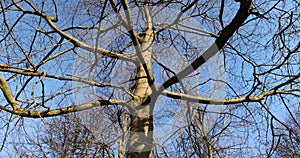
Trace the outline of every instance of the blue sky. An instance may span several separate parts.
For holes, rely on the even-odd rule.
[[[184,82],[191,84],[189,88],[202,82],[212,76],[218,79],[222,79],[230,82],[231,86],[238,90],[239,94],[247,93],[250,89],[253,82],[253,70],[249,62],[245,62],[245,58],[250,61],[255,62],[256,65],[261,65],[255,71],[262,72],[272,67],[268,65],[271,61],[279,63],[283,60],[282,56],[287,54],[287,50],[274,49],[276,44],[270,42],[273,38],[275,31],[278,30],[277,21],[272,19],[256,19],[260,22],[250,20],[256,16],[251,16],[246,26],[239,29],[238,33],[246,36],[251,34],[249,41],[245,41],[239,36],[234,36],[229,43],[242,54],[244,58],[240,57],[235,50],[228,47],[224,49],[225,53],[225,64],[223,58],[223,53],[218,54],[215,58],[202,67],[197,70],[201,74],[184,80]],[[199,47],[196,51],[182,52],[183,48],[178,45],[178,49],[168,47],[168,45],[154,45],[154,54],[157,55],[158,59],[167,64],[177,72],[179,71],[190,62],[189,60],[199,55],[200,50],[203,39],[198,39],[191,34],[186,33],[184,37],[190,37],[190,42]],[[74,72],[74,54],[69,54],[48,63],[39,69],[55,74],[66,74]],[[291,41],[287,44],[292,48],[298,45],[299,33],[293,33],[299,26],[299,14],[293,4],[284,4],[288,11],[282,18],[282,27],[286,26],[289,19],[287,18],[293,10],[295,26],[286,31],[291,33],[286,39]],[[263,121],[266,125],[271,117],[263,111],[259,111],[263,108],[257,104],[251,103],[249,104],[231,105],[234,107],[240,107],[242,108],[234,112],[243,116],[247,114],[246,107],[252,110],[254,118],[248,117],[251,122],[253,118],[258,122]],[[24,46],[25,50],[29,50],[30,41],[33,39],[33,33],[27,30],[33,29],[38,22],[38,18],[36,21],[31,23],[23,23],[17,26],[15,30],[20,31],[25,31],[20,34],[16,33],[21,42]],[[237,96],[228,86],[225,90],[221,89],[216,92],[210,89],[215,85],[210,82],[190,93],[194,94],[199,93],[204,96],[223,97],[225,92],[226,97]],[[265,105],[280,119],[285,121],[286,113],[286,109],[278,98],[272,97],[267,97]],[[299,55],[295,53],[289,62],[288,69],[281,68],[272,72],[286,75],[288,73],[295,74],[299,71]],[[258,76],[260,80],[268,84],[266,90],[272,88],[280,81],[286,81],[286,76],[270,74]],[[73,85],[45,78],[46,94],[58,91],[62,87],[67,89]],[[71,22],[61,18],[57,24],[61,28],[65,28],[73,24],[81,25],[90,20],[88,16],[80,16],[80,18],[76,18]],[[236,2],[230,2],[225,9],[224,23],[228,24],[236,10],[238,6]],[[9,62],[5,59],[9,54],[12,58],[23,56],[12,46],[5,49],[5,54],[0,59],[4,64]],[[123,62],[118,65],[121,67],[115,67],[116,73],[111,77],[122,76],[130,68],[134,69],[132,66]],[[153,68],[158,84],[168,77],[162,73],[162,68],[154,63]],[[71,15],[66,7],[75,8],[72,2],[70,1],[59,8],[59,13],[69,20]],[[262,1],[256,1],[254,7],[261,12],[263,12],[270,8],[274,2],[267,3]],[[299,98],[294,96],[285,96],[286,101],[289,106],[296,109],[299,105]],[[38,50],[42,48],[46,42],[48,47],[52,45],[50,38],[46,38],[37,40],[34,50]],[[188,23],[199,24],[207,31],[215,32],[217,27],[210,27],[209,23],[188,21]],[[20,96],[23,99],[29,98],[32,86],[28,86]],[[182,112],[178,107],[174,108],[161,107],[157,106],[157,110]],[[105,47],[110,44],[104,42],[115,33],[103,35],[103,39],[99,45]],[[254,144],[255,138],[259,137],[259,132],[249,128],[249,132],[253,130],[250,137],[254,137],[249,143]],[[83,32],[86,42],[90,43],[95,34]],[[50,15],[54,15],[55,8],[45,4],[46,8],[45,12]],[[10,82],[11,88],[17,86],[22,80],[12,80]],[[38,96],[41,92],[41,83],[37,84],[35,92]],[[65,100],[61,104],[74,102],[71,96]],[[268,16],[278,17],[279,10],[272,12]],[[175,101],[164,101],[166,105],[178,104]],[[174,123],[167,118],[158,123]],[[64,97],[58,97],[57,99],[50,102],[56,104]],[[63,50],[70,46],[70,44],[65,44],[58,50]],[[214,76],[219,74],[219,70],[228,72],[224,75]],[[39,78],[34,78],[28,85],[32,85]],[[32,119],[25,119],[27,124],[31,124]],[[217,7],[207,13],[218,11]],[[19,87],[12,89],[14,95]],[[278,8],[284,7],[283,3],[279,3]],[[84,12],[86,8],[79,8],[80,12]],[[209,110],[215,110],[216,107],[212,105]],[[269,126],[258,126],[263,130]],[[258,94],[262,91],[257,90],[252,94]],[[212,42],[208,39],[204,46]],[[2,73],[4,77],[8,77],[8,73]],[[277,44],[276,48],[281,47],[283,45]],[[43,21],[40,26],[47,25]],[[8,43],[0,43],[2,47]],[[120,80],[112,80],[112,82],[120,82]],[[24,19],[31,19],[27,15]],[[126,79],[131,76],[127,73]],[[13,20],[8,20],[11,25]],[[170,16],[165,18],[171,18],[176,16]],[[158,113],[157,117],[163,116]],[[41,58],[36,58],[37,62]],[[216,67],[215,62],[219,62]],[[61,66],[56,64],[61,62]],[[263,137],[260,141],[265,141]],[[47,48],[45,52],[51,49]],[[96,16],[91,19],[95,20]],[[176,55],[178,58],[173,59]],[[209,116],[215,114],[207,114]],[[268,120],[261,120],[266,118]],[[266,133],[270,134],[268,130]],[[81,53],[87,53],[83,51]]]

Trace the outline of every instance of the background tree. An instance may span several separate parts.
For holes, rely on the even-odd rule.
[[[299,120],[299,110],[297,111],[295,111],[295,115],[291,115],[295,117],[290,117],[287,119],[287,123],[289,123],[289,127],[291,128],[291,131],[288,131],[283,128],[281,133],[276,133],[277,136],[279,140],[277,144],[276,145],[276,150],[274,150],[276,155],[283,157],[299,157],[300,155],[300,143],[299,128],[300,128],[299,124],[295,119]]]
[[[55,138],[59,142],[72,142],[63,153],[72,155],[83,152],[92,140],[92,150],[102,152],[99,148],[108,149],[103,156],[111,157],[115,151],[119,156],[134,157],[173,156],[200,157],[206,156],[213,157],[250,155],[254,156],[271,156],[279,149],[277,144],[281,141],[279,132],[288,133],[294,138],[298,137],[297,130],[290,127],[285,118],[295,118],[295,109],[299,108],[299,16],[299,4],[296,0],[282,1],[221,0],[207,1],[127,1],[123,0],[85,1],[45,1],[14,0],[1,2],[1,28],[0,87],[3,94],[1,102],[2,142],[1,151],[11,151],[15,145],[26,142],[26,137],[33,129],[29,125],[37,122],[29,118],[36,118],[44,123],[45,127],[49,124],[53,132],[41,139]],[[62,126],[48,122],[47,117],[61,116],[75,112],[77,116],[71,121],[63,117],[53,122],[61,122]],[[173,132],[168,139],[162,139],[159,135],[167,137],[161,132],[165,128]],[[171,123],[172,127],[165,125],[178,118],[187,124],[179,127],[179,122]],[[42,153],[57,149],[51,148],[52,144],[48,141],[50,148],[40,147]],[[10,136],[15,134],[20,138],[18,142],[12,141]],[[30,144],[22,145],[22,149],[29,149]],[[107,142],[118,142],[115,147]],[[292,119],[293,124],[298,125],[297,119]],[[74,146],[83,139],[81,146]],[[28,134],[21,135],[21,129]],[[64,131],[67,127],[73,131]]]
[[[14,148],[15,150],[15,154],[22,157],[86,157],[106,157],[103,155],[107,155],[107,157],[114,157],[114,154],[107,144],[104,144],[98,139],[95,138],[97,137],[82,124],[80,124],[80,120],[76,115],[72,114],[73,115],[65,115],[61,117],[49,120],[45,123],[47,128],[43,128],[43,123],[35,132],[31,134],[27,134],[26,140],[22,144],[18,143],[21,140],[15,140]]]

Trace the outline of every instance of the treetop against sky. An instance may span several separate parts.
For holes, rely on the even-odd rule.
[[[242,139],[254,129],[260,129],[251,135],[263,143],[272,140],[272,144],[254,145],[257,154],[263,150],[266,155],[273,153],[276,142],[280,143],[278,134],[274,134],[275,129],[283,133],[290,131],[294,137],[298,131],[288,126],[287,119],[299,127],[295,113],[299,107],[299,47],[299,3],[295,0],[283,1],[219,0],[207,1],[203,0],[185,1],[123,1],[107,0],[45,1],[13,0],[11,1],[1,1],[0,18],[2,22],[0,30],[0,87],[2,92],[0,109],[5,121],[10,122],[7,116],[36,118],[40,119],[74,113],[81,118],[81,123],[92,129],[95,125],[88,116],[100,112],[106,127],[113,126],[112,132],[123,131],[118,134],[118,153],[131,157],[152,157],[156,147],[161,152],[167,149],[174,150],[168,143],[188,144],[195,152],[200,146],[204,153],[210,156],[221,153],[226,154],[232,146],[239,144],[241,151],[249,144],[242,145]],[[160,131],[172,129],[169,136],[162,135]],[[230,137],[235,128],[242,129]],[[250,138],[246,141],[251,144],[256,141]],[[227,147],[225,140],[232,140]],[[263,131],[267,136],[261,137]],[[97,129],[89,130],[98,133]],[[163,142],[169,142],[158,147]],[[160,143],[157,139],[164,139]]]

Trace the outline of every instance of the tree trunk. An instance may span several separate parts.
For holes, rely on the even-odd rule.
[[[152,116],[146,117],[141,117],[132,115],[131,118],[132,122],[131,120],[130,128],[131,126],[127,151],[127,158],[149,158],[153,157],[153,142],[154,144],[153,135],[153,118]]]
[[[135,110],[130,117],[131,119],[129,127],[129,137],[127,145],[127,152],[126,154],[127,158],[148,158],[153,157],[154,140],[153,137],[153,110],[155,102],[155,98],[153,97],[151,98],[152,91],[150,86],[148,82],[149,77],[146,72],[143,66],[143,63],[141,63],[138,68],[136,79],[136,85],[134,93],[135,98],[133,107]],[[147,68],[149,73],[152,73],[152,68],[151,57],[152,55],[151,42],[141,44],[141,53],[144,59]],[[146,40],[151,41],[153,37],[146,35]],[[149,35],[153,32],[150,30]]]
[[[135,91],[134,95],[138,98],[134,100],[134,106],[135,110],[130,117],[131,119],[129,127],[130,127],[129,132],[129,137],[127,145],[127,158],[148,158],[153,157],[153,148],[154,144],[153,135],[153,111],[154,103],[151,102],[151,89],[148,83],[147,78],[145,78],[146,74],[143,67],[140,65],[137,77],[138,77]]]
[[[135,98],[133,107],[135,108],[134,113],[131,113],[131,119],[129,133],[129,137],[127,145],[127,158],[149,158],[153,157],[154,144],[153,133],[153,111],[155,103],[157,97],[151,97],[152,95],[151,85],[149,85],[149,79],[154,81],[152,74],[152,44],[154,37],[153,27],[152,22],[152,17],[150,13],[150,9],[147,5],[144,7],[144,11],[146,19],[146,23],[145,34],[141,42],[137,41],[137,35],[133,33],[131,34],[132,38],[134,44],[141,47],[136,47],[137,53],[142,63],[140,63],[136,77],[136,85],[134,93]],[[148,3],[151,1],[147,0],[146,2]],[[147,68],[147,70],[144,69]]]

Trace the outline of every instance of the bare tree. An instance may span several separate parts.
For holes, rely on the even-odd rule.
[[[70,115],[65,115],[61,117],[57,118],[53,118],[45,122],[47,128],[41,126],[36,130],[34,134],[26,134],[26,140],[21,144],[16,142],[20,142],[20,140],[15,141],[14,147],[15,151],[15,154],[21,157],[25,156],[32,157],[114,157],[114,153],[108,145],[103,143],[98,139],[96,137],[87,127],[80,123],[78,116],[72,114]]]
[[[270,156],[278,149],[275,142],[280,138],[276,133],[277,127],[290,132],[294,136],[298,135],[283,118],[287,116],[294,118],[294,112],[290,109],[299,107],[299,50],[300,46],[299,39],[299,2],[295,0],[262,2],[249,0],[177,1],[149,1],[104,0],[48,1],[12,0],[1,2],[1,27],[0,88],[3,94],[0,107],[3,126],[2,149],[11,150],[6,145],[11,132],[19,125],[26,128],[26,118],[36,118],[42,121],[48,117],[60,116],[64,114],[77,113],[74,122],[79,122],[80,126],[74,125],[72,121],[59,120],[64,126],[53,126],[53,132],[46,140],[54,136],[60,143],[53,146],[63,145],[64,141],[75,143],[82,139],[96,140],[107,148],[106,156],[111,156],[113,151],[118,151],[119,157],[146,157],[161,156],[172,157],[180,155],[187,157],[197,156],[201,157],[253,155]],[[89,146],[86,141],[79,146],[61,146],[67,149],[62,154],[68,155],[84,153]],[[91,137],[96,134],[110,142],[119,142],[116,149],[96,137]],[[156,135],[164,136],[163,129],[173,129],[171,136],[164,140]],[[179,117],[186,125],[180,126],[180,122],[168,123],[169,119],[178,121]],[[73,130],[65,133],[63,129],[69,126]],[[108,131],[113,128],[113,132],[102,132],[104,128]],[[298,124],[298,120],[293,118],[293,123]],[[100,152],[97,145],[94,152]],[[97,114],[98,118],[88,116]]]
[[[276,142],[276,147],[274,150],[275,155],[277,155],[283,157],[299,157],[300,155],[300,137],[299,132],[300,128],[299,124],[296,120],[296,119],[299,120],[300,112],[299,114],[299,109],[297,110],[294,109],[295,115],[291,115],[290,118],[289,116],[286,122],[289,123],[290,130],[289,131],[284,128],[278,128],[283,130],[280,132],[276,132],[275,134],[278,138]]]

